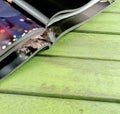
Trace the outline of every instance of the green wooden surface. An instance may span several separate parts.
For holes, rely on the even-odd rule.
[[[89,101],[79,100],[66,99],[48,98],[43,97],[27,96],[10,95],[0,94],[0,113],[3,114],[107,114],[109,111],[109,114],[120,114],[120,104],[114,103],[109,103]],[[5,101],[8,100],[8,102]]]
[[[114,114],[119,114],[120,112],[120,104],[115,103],[99,102],[89,101],[79,100],[65,99],[49,98],[37,97],[31,96],[27,96],[19,95],[21,96],[16,95],[12,95],[0,94],[0,113],[3,114],[91,114],[92,111],[92,114]]]
[[[120,22],[120,11],[119,9],[120,5],[120,1],[117,0],[116,4],[106,10],[98,16],[93,19],[86,24],[66,35],[62,38],[49,50],[45,52],[37,54],[36,56],[10,76],[5,79],[0,81],[0,113],[3,114],[57,114],[104,114],[108,113],[109,114],[120,114],[120,78],[120,26],[119,28]]]
[[[47,57],[43,56],[45,57],[36,57],[26,64],[21,68],[14,73],[13,75],[9,77],[5,80],[1,82],[0,89],[1,92],[11,92],[40,95],[47,96],[52,95],[50,96],[61,97],[71,97],[69,98],[75,97],[78,99],[85,99],[91,97],[94,99],[102,100],[100,99],[111,100],[109,99],[115,100],[120,98],[120,76],[119,78],[120,72],[120,62],[109,61],[95,60],[90,60],[71,58],[51,57]]]
[[[51,49],[47,51],[42,53],[42,55],[57,56],[67,57],[90,58],[101,59],[116,60],[120,60],[120,49],[119,51],[120,46],[120,42],[117,42],[120,40],[120,36],[118,35],[101,34],[87,33],[77,33],[73,32],[65,36],[56,43]]]

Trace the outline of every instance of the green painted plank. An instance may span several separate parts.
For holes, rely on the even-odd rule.
[[[108,61],[94,60],[74,59],[70,58],[42,57],[35,57],[21,68],[9,77],[4,80],[3,79],[0,83],[0,91],[3,92],[7,92],[31,94],[54,96],[59,97],[63,96],[72,98],[76,97],[80,99],[83,98],[89,98],[91,97],[95,99],[100,99],[111,100],[109,99],[116,100],[120,100],[120,62]]]
[[[76,100],[62,99],[57,99],[40,97],[24,96],[10,95],[0,94],[0,113],[3,114],[107,114],[105,113],[111,114],[116,113],[114,114],[119,114],[120,112],[120,104],[114,103],[95,102],[89,101]]]
[[[120,36],[118,35],[114,35],[96,34],[79,33],[75,33],[73,32],[68,34],[62,38],[57,42],[56,43],[52,48],[42,53],[42,54],[46,55],[59,56],[78,57],[83,58],[92,58],[105,59],[120,60]]]
[[[120,19],[120,15],[119,14],[107,13],[101,13],[101,14],[97,16],[87,23],[77,29],[77,31],[88,31],[97,32],[101,32],[106,33],[107,32],[112,34],[113,33],[120,34],[120,26],[119,28],[120,24],[120,21],[119,23]]]
[[[116,12],[120,12],[120,0],[116,0],[116,2],[108,8],[104,11],[110,12],[114,12],[112,13]]]

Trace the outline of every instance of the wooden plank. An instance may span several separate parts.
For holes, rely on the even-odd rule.
[[[108,61],[94,60],[74,59],[70,58],[44,57],[35,57],[21,68],[18,70],[11,76],[0,82],[0,92],[7,92],[29,94],[34,94],[46,96],[53,96],[58,97],[65,96],[65,98],[72,98],[77,97],[75,98],[82,99],[91,98],[99,100],[107,100],[105,101],[111,100],[120,102],[120,62]]]
[[[72,57],[89,58],[107,59],[118,60],[120,60],[120,36],[118,35],[114,35],[96,34],[78,33],[70,33],[68,34],[62,38],[57,42],[56,43],[51,49],[42,53],[43,55],[56,56],[65,56]]]
[[[109,33],[113,34],[117,33],[115,34],[120,34],[120,29],[119,25],[120,27],[120,21],[119,23],[120,17],[120,15],[119,14],[109,13],[101,13],[101,14],[97,16],[87,23],[77,29],[77,31],[83,31],[90,32],[88,31],[92,32],[97,33],[95,32]]]
[[[114,114],[119,114],[120,112],[120,104],[115,103],[97,102],[88,101],[78,100],[63,99],[51,98],[38,97],[30,96],[22,96],[12,95],[0,94],[0,110],[1,114],[74,114],[107,114],[105,113],[111,114],[116,113]]]
[[[116,0],[116,2],[111,6],[104,11],[107,12],[105,11],[109,12],[114,12],[112,13],[120,12],[119,7],[120,9],[120,0]]]

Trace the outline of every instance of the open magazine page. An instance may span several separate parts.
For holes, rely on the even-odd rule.
[[[40,30],[42,31],[41,34],[39,30],[39,34],[37,34],[29,36],[29,39],[24,40],[24,41],[15,47],[14,46],[14,51],[11,52],[13,53],[8,54],[10,52],[6,53],[7,55],[4,55],[4,60],[3,57],[0,63],[0,79],[16,70],[19,67],[26,62],[37,53],[44,50],[49,49],[50,45],[51,46],[50,42],[48,42],[49,40],[48,36],[46,34],[43,30],[43,29]]]
[[[49,48],[50,44],[49,40],[46,34],[45,29],[42,25],[38,24],[29,18],[24,15],[20,12],[9,5],[9,4],[2,0],[0,0],[0,4],[1,8],[0,13],[0,78],[2,78],[12,72],[17,68],[20,66],[38,52],[46,49]],[[9,10],[9,14],[8,12]]]
[[[5,53],[9,51],[10,54],[10,52],[14,46],[18,44],[25,39],[29,38],[29,36],[33,35],[39,30],[37,29],[44,28],[40,25],[39,25],[28,17],[27,17],[20,12],[9,5],[9,4],[2,0],[0,0],[0,8],[1,6],[0,13],[0,59],[1,57],[1,56],[5,54]]]
[[[39,0],[11,0],[14,2],[12,3],[16,3],[19,7],[14,6],[16,7],[13,8],[14,4],[12,4],[11,6],[3,0],[0,0],[1,9],[0,12],[0,44],[1,48],[0,53],[0,79],[1,79],[14,71],[27,61],[37,53],[40,51],[42,51],[50,48],[52,44],[54,44],[57,40],[59,38],[66,33],[72,30],[81,25],[99,13],[107,7],[112,3],[115,2],[112,0],[83,0],[85,1],[73,0],[69,1],[69,0],[64,1],[62,0],[41,0],[41,4]],[[25,13],[25,11],[30,14],[33,14],[31,18],[27,18],[30,16]],[[8,15],[6,12],[6,9],[10,11]],[[37,22],[35,19],[33,18],[37,18]],[[42,24],[40,23],[38,22],[42,22]],[[44,24],[45,26],[41,25]],[[48,19],[51,18],[50,20]]]
[[[57,13],[63,11],[63,10],[67,10],[79,8],[87,3],[91,1],[92,0],[25,0],[25,1],[33,6],[38,10],[48,17],[50,18]]]
[[[25,44],[21,45],[23,46],[17,47],[17,49],[10,54],[3,60],[0,63],[0,79],[16,70],[19,67],[26,62],[38,52],[41,51],[48,49],[50,44],[47,41],[46,43],[47,38],[45,36],[39,35],[35,37],[30,37],[30,39],[23,43]]]
[[[101,1],[99,0],[92,0],[90,1],[84,5],[75,9],[70,9],[61,11],[52,16],[49,21],[47,25],[49,26],[54,23],[63,19],[68,18],[75,15],[79,14],[84,11],[91,7],[97,3]]]
[[[101,1],[102,0],[92,0],[85,5],[80,8],[75,9],[71,10],[66,10],[58,13],[53,16],[48,23],[46,28],[50,28],[50,30],[54,31],[56,35],[55,37],[58,38],[70,31],[78,27],[86,22],[90,19],[95,16],[101,12],[111,4],[115,1],[113,0],[107,0],[109,1],[105,0]]]

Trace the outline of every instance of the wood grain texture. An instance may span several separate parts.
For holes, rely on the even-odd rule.
[[[51,96],[60,97],[62,96],[66,98],[68,97],[72,98],[76,97],[77,99],[86,98],[91,98],[99,100],[103,99],[110,100],[110,99],[115,100],[120,100],[120,87],[119,89],[120,83],[120,62],[108,61],[80,59],[55,57],[36,57],[31,60],[9,77],[4,80],[0,83],[0,92],[10,92],[17,93],[30,94],[30,95],[34,94],[41,95],[46,96],[44,95]]]
[[[116,60],[120,60],[120,36],[118,35],[107,35],[103,34],[85,33],[75,33],[73,32],[68,34],[62,38],[57,42],[56,43],[51,49],[46,51],[42,53],[42,55],[55,56],[69,57],[84,58],[92,58],[101,59]],[[39,56],[41,54],[40,52]]]
[[[111,114],[116,113],[114,114],[119,114],[120,112],[120,104],[112,103],[100,102],[96,102],[80,100],[78,101],[79,100],[62,99],[50,98],[27,96],[22,96],[10,95],[0,94],[0,113],[3,114],[107,114],[105,113]]]

